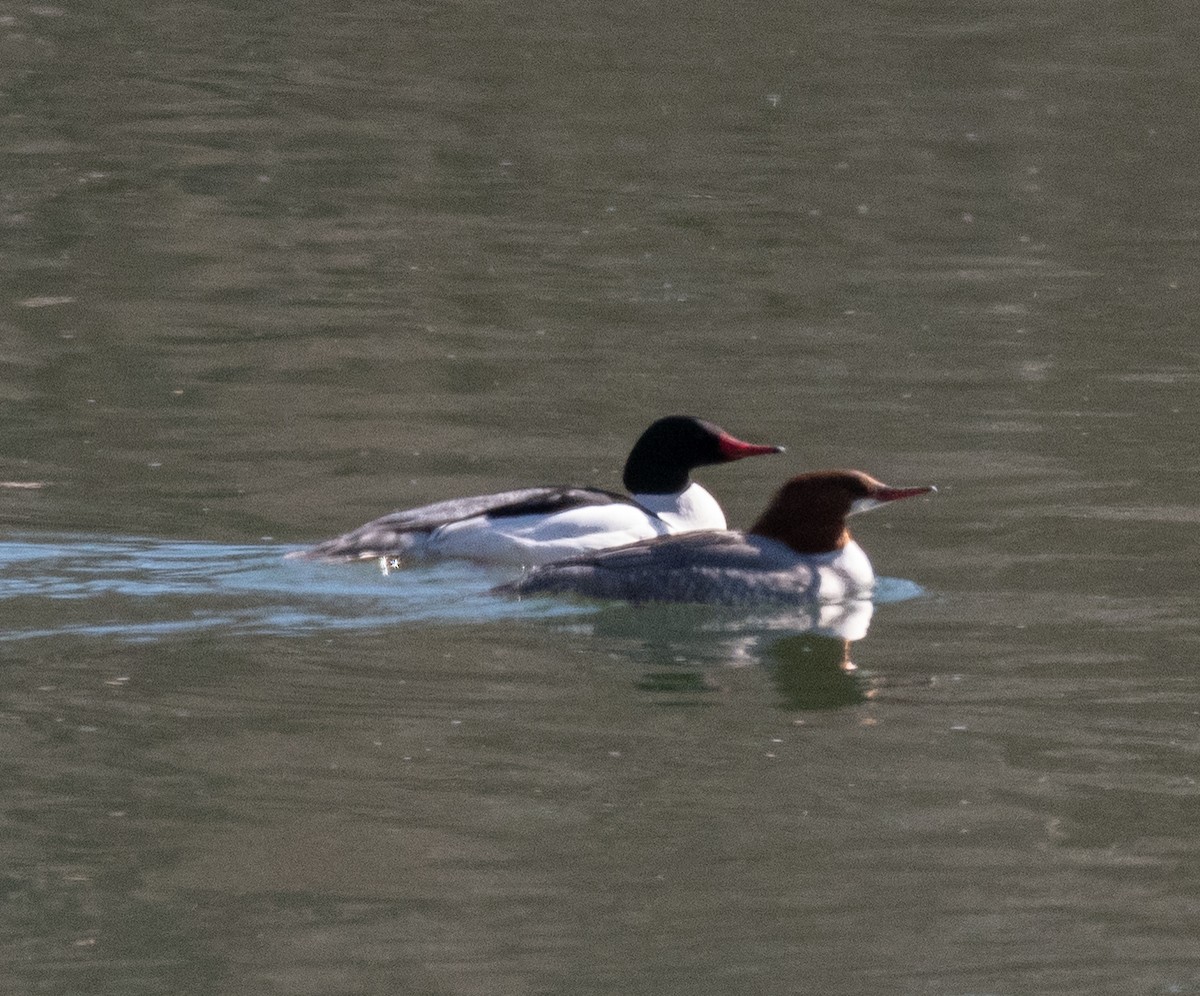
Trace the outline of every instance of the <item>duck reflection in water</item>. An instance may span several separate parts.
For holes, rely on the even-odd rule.
[[[591,636],[630,642],[629,656],[642,662],[645,669],[635,684],[638,689],[656,696],[660,704],[678,707],[700,707],[711,701],[711,696],[726,690],[722,670],[757,668],[770,677],[786,709],[823,710],[858,704],[871,697],[850,657],[850,644],[866,637],[874,605],[866,599],[830,605],[799,607],[790,611],[750,615],[731,610],[694,606],[606,606],[582,626]]]
[[[765,665],[785,709],[804,711],[832,710],[863,703],[874,696],[850,657],[850,642],[813,631],[780,639],[767,646]],[[720,679],[685,663],[669,669],[647,671],[635,684],[639,690],[663,695],[686,696],[720,692]],[[676,704],[684,704],[685,699],[675,699]]]

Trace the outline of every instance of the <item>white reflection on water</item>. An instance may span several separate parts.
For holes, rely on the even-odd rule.
[[[648,623],[661,624],[660,612],[676,613],[678,622],[697,633],[745,634],[755,643],[758,634],[772,631],[815,632],[852,641],[865,637],[872,610],[870,601],[838,606],[807,606],[769,615],[707,611],[704,607],[620,608],[545,599],[516,600],[491,596],[489,589],[509,576],[506,572],[453,561],[423,564],[384,575],[373,565],[326,565],[284,559],[290,548],[278,544],[236,545],[199,541],[60,534],[28,534],[0,543],[0,603],[6,603],[8,621],[0,641],[78,635],[145,641],[205,630],[264,635],[306,634],[323,630],[370,629],[414,622],[487,622],[518,618],[543,619],[578,618],[585,631],[604,631],[615,617],[644,631]],[[880,579],[875,602],[898,601],[921,593],[911,581]]]

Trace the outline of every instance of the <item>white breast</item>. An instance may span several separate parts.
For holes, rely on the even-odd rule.
[[[819,579],[818,597],[821,601],[835,602],[850,598],[859,598],[869,595],[874,583],[875,576],[868,557],[856,542],[850,541],[844,548],[834,553],[808,558],[816,568]]]
[[[637,494],[633,496],[637,502],[656,514],[671,534],[700,530],[726,529],[726,518],[717,500],[697,483],[692,483],[682,492],[675,494]]]

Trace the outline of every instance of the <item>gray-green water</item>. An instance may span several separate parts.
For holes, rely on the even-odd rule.
[[[0,990],[16,993],[891,994],[1200,993],[1198,465],[1200,138],[1195,51],[1200,14],[1175,3],[851,3],[802,5],[178,4],[9,5],[0,15]],[[897,484],[937,483],[938,496],[861,518],[856,534],[889,584],[846,668],[841,642],[804,632],[801,619],[497,602],[485,592],[496,576],[454,564],[393,574],[283,562],[281,552],[403,505],[545,481],[615,486],[631,439],[655,416],[690,411],[789,453],[701,473],[736,525],[750,521],[777,483],[797,469],[851,464]]]

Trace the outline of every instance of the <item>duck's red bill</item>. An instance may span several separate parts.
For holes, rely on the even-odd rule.
[[[784,452],[784,447],[753,444],[742,441],[725,433],[718,435],[718,447],[721,454],[726,460],[732,461],[752,456],[774,454]]]
[[[872,497],[878,502],[888,502],[936,492],[937,488],[933,486],[906,487],[898,488],[885,486],[878,489]]]

